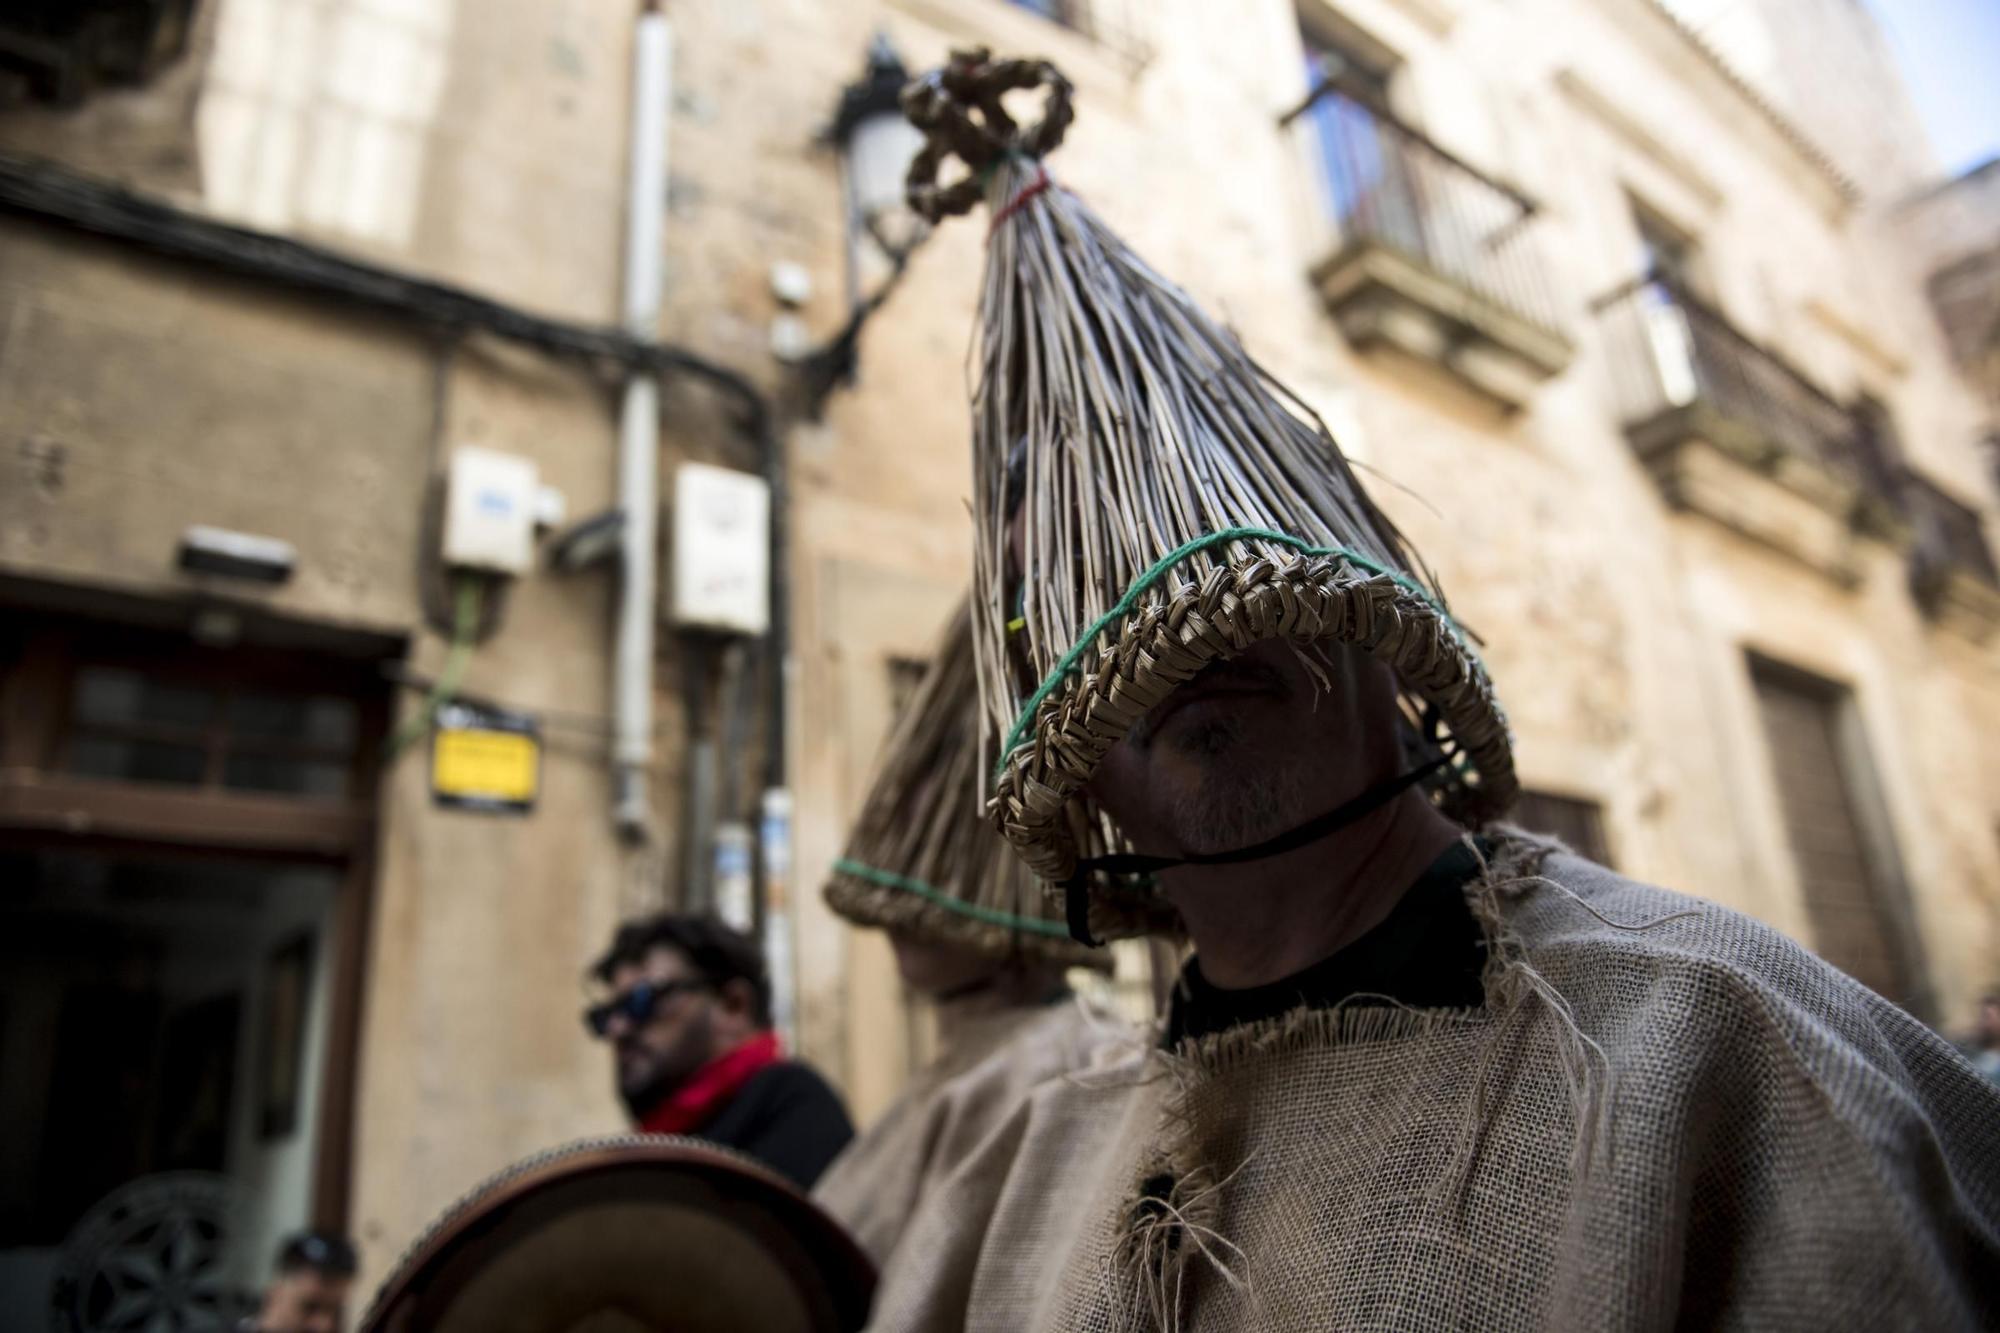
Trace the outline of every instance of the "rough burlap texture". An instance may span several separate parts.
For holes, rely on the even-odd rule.
[[[878,1266],[887,1261],[921,1203],[1041,1082],[1086,1067],[1097,1050],[1129,1038],[1129,1027],[1074,996],[1040,1005],[996,1004],[977,996],[967,1004],[976,1010],[940,1024],[949,1045],[941,1057],[916,1075],[902,1096],[834,1161],[812,1192],[816,1202],[843,1224]]]
[[[1972,1328],[2000,1319],[2000,1094],[1930,1030],[1772,930],[1719,906],[1635,884],[1590,863],[1510,835],[1469,895],[1494,941],[1482,1008],[1441,1012],[1358,1005],[1239,1028],[1165,1054],[1148,1050],[1042,1085],[928,1201],[884,1275],[872,1328],[1014,1330],[1437,1328]]]

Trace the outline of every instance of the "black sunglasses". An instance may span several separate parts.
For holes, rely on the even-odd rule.
[[[707,989],[707,983],[692,978],[661,982],[640,981],[629,989],[605,1001],[587,1008],[583,1014],[584,1024],[595,1037],[602,1038],[607,1035],[613,1017],[622,1015],[635,1027],[646,1023],[665,1000],[680,992]]]

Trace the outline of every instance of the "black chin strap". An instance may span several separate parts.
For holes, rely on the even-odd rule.
[[[1088,922],[1089,878],[1094,874],[1129,876],[1153,873],[1178,866],[1234,864],[1266,859],[1312,844],[1356,822],[1449,764],[1449,756],[1443,756],[1366,790],[1333,809],[1273,838],[1242,848],[1222,852],[1176,856],[1119,853],[1079,860],[1071,876],[1063,882],[1067,923],[1072,938],[1087,947],[1100,947],[1102,942],[1091,935]]]

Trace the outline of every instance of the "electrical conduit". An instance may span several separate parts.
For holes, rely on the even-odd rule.
[[[650,369],[633,369],[625,383],[619,431],[618,502],[624,518],[622,574],[614,656],[613,709],[614,821],[621,835],[643,839],[651,823],[648,778],[652,757],[653,662],[655,654],[659,404],[657,375]],[[663,239],[666,203],[668,117],[671,100],[672,31],[658,0],[643,0],[635,35],[622,322],[630,336],[649,343],[657,336],[663,289]]]

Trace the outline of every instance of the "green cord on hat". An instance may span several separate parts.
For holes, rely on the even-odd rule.
[[[1103,630],[1135,607],[1139,598],[1175,566],[1209,547],[1253,537],[1293,548],[1306,555],[1338,557],[1371,574],[1388,578],[1419,597],[1432,609],[1460,647],[1476,661],[1477,657],[1462,635],[1454,619],[1429,590],[1408,575],[1341,545],[1320,546],[1294,535],[1259,527],[1233,527],[1195,537],[1162,557],[1136,579],[1116,604],[1088,627],[1029,698],[1006,737],[993,776],[996,781],[1004,772],[1008,759],[1020,745],[1040,705],[1077,669],[1085,653]]]
[[[891,873],[849,858],[840,858],[833,863],[833,871],[877,885],[911,893],[946,910],[983,923],[1021,932],[1044,935],[1067,940],[1070,934],[1064,925],[1051,921],[1028,918],[962,901],[921,881]]]

